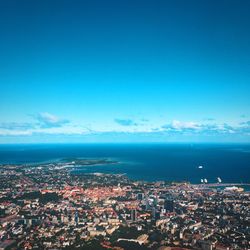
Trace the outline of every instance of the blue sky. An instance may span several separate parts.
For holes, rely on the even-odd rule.
[[[0,143],[59,142],[250,142],[250,31],[250,21],[248,1],[120,1],[47,1],[10,1],[0,1]]]

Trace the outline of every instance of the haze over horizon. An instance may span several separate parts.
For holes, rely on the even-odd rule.
[[[0,143],[29,143],[120,142],[250,142],[250,17],[249,13],[250,1],[127,1],[31,1],[17,1],[11,0],[0,2],[0,129]]]

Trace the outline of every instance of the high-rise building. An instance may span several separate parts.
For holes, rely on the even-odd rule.
[[[147,211],[150,210],[150,204],[148,198],[146,198],[145,203],[146,208],[145,208]]]
[[[78,224],[79,220],[79,218],[78,211],[75,211],[75,223]]]
[[[152,216],[154,220],[159,220],[160,218],[160,213],[154,206],[152,209]]]
[[[164,204],[164,208],[166,211],[167,212],[173,212],[174,210],[174,203],[173,199],[168,197],[168,198],[165,199]]]
[[[138,193],[137,196],[138,201],[139,200],[143,200],[144,198],[144,194],[142,193]]]
[[[153,200],[153,205],[156,206],[157,206],[158,202],[157,197],[154,197]]]
[[[132,211],[131,209],[131,219],[132,221],[136,221],[137,219],[137,212],[134,208]]]

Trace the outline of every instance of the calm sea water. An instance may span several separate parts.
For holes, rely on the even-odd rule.
[[[225,182],[239,182],[250,183],[250,144],[234,144],[230,145],[214,144],[151,144],[81,144],[55,145],[51,144],[49,145],[0,145],[0,164],[12,163],[16,164],[25,163],[34,163],[52,161],[58,159],[71,157],[86,158],[106,158],[118,160],[120,164],[82,167],[81,172],[126,173],[130,178],[134,179],[152,181],[158,180],[175,181],[189,181],[195,183],[199,183],[201,178],[206,178],[210,182],[216,182],[216,178],[219,177]],[[197,168],[202,165],[202,169]]]

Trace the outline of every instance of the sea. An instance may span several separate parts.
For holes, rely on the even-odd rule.
[[[174,181],[178,182],[187,181],[193,183],[200,183],[201,179],[207,179],[209,183],[216,183],[218,176],[224,183],[250,183],[250,144],[159,144],[155,143],[133,144],[117,144],[113,143],[107,144],[30,144],[0,145],[0,169],[2,164],[20,164],[41,163],[57,161],[61,159],[70,158],[93,159],[109,159],[118,162],[114,164],[90,166],[82,166],[73,172],[73,174],[95,173],[102,173],[125,174],[130,178],[134,180],[149,181]]]

